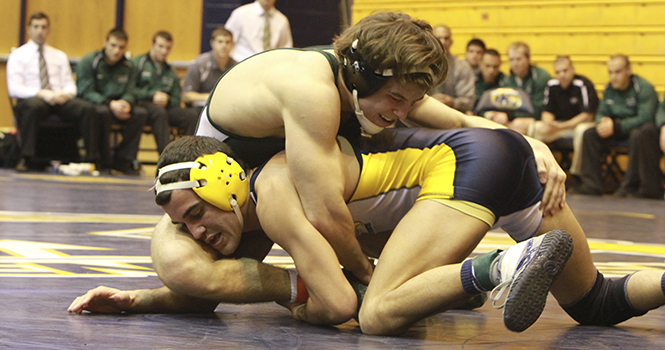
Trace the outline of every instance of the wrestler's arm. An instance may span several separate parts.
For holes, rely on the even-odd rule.
[[[347,321],[355,315],[357,303],[354,291],[344,276],[335,252],[326,240],[307,219],[301,206],[299,197],[289,175],[285,160],[283,156],[279,160],[274,159],[263,169],[256,182],[259,199],[257,203],[257,214],[266,233],[270,238],[286,250],[293,259],[299,275],[307,287],[309,297],[306,303],[291,308],[294,317],[309,323],[322,325],[339,324]]]
[[[330,243],[342,264],[362,281],[368,284],[373,268],[363,253],[355,236],[355,230],[351,216],[343,196],[343,174],[339,161],[340,151],[335,139],[340,120],[340,105],[339,92],[332,82],[318,82],[310,79],[306,82],[293,82],[294,87],[283,100],[288,101],[285,106],[283,115],[286,135],[286,154],[289,160],[288,167],[302,204],[306,216],[313,225]]]
[[[144,289],[125,291],[120,290],[103,286],[99,286],[76,298],[67,309],[69,313],[81,313],[85,311],[97,313],[194,313],[213,312],[219,302],[197,298],[182,294],[177,293],[164,286],[153,289]]]
[[[432,98],[427,96],[422,100],[417,102],[407,118],[422,126],[441,129],[451,129],[463,127],[480,127],[496,129],[505,127],[490,120],[475,116],[468,116],[441,103]],[[566,176],[549,148],[543,143],[532,138],[526,137],[533,150],[541,182],[545,184],[545,191],[541,207],[544,213],[550,215],[563,208],[565,200],[565,184]]]
[[[163,283],[174,292],[185,294],[199,298],[232,303],[243,303],[290,300],[290,283],[288,274],[285,270],[269,265],[261,263],[252,257],[246,257],[235,259],[221,258],[217,252],[210,247],[196,240],[190,235],[171,223],[166,215],[157,226],[152,238],[151,253],[154,268]]]
[[[141,312],[145,313],[196,312],[213,311],[219,302],[242,303],[290,300],[291,288],[288,271],[256,261],[265,258],[265,242],[258,242],[255,256],[245,248],[248,257],[234,259],[222,258],[213,249],[195,240],[189,235],[179,230],[165,214],[155,230],[151,246],[153,265],[164,286],[154,289],[144,289],[129,291],[120,291],[104,287],[98,287],[79,297],[71,305],[67,311],[80,313],[84,310],[95,312]]]

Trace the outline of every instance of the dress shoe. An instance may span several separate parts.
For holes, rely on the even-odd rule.
[[[570,194],[578,194],[589,195],[600,196],[603,194],[602,190],[596,190],[589,187],[585,185],[579,185],[581,186],[574,187],[568,190],[567,193]]]
[[[16,169],[17,172],[28,172],[29,170],[29,168],[27,164],[29,162],[25,159],[27,158],[21,158],[17,164],[15,169]]]

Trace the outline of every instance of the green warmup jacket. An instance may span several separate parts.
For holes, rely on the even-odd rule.
[[[86,54],[76,66],[78,96],[95,104],[108,104],[113,100],[123,99],[133,105],[136,100],[134,93],[135,85],[134,67],[132,63],[124,57],[113,66],[109,66],[104,59],[104,52],[101,50]]]
[[[551,78],[550,74],[544,69],[534,66],[530,66],[529,72],[525,78],[521,79],[517,78],[512,72],[508,75],[504,77],[503,86],[524,90],[531,98],[531,101],[534,108],[534,115],[530,115],[525,113],[515,113],[515,117],[531,117],[540,120],[542,112],[544,108],[544,94],[548,82]]]
[[[665,126],[665,99],[660,105],[656,112],[655,123],[658,128],[661,128],[664,124]]]
[[[169,95],[169,106],[180,106],[180,96],[181,92],[179,79],[175,70],[166,62],[161,65],[152,61],[148,53],[134,57],[131,60],[134,65],[135,69],[136,88],[135,93],[138,102],[144,100],[151,101],[156,92],[163,92]]]
[[[480,99],[485,91],[495,89],[503,86],[503,81],[505,78],[504,72],[499,72],[496,78],[496,82],[492,84],[488,84],[483,80],[482,72],[479,72],[474,75],[475,81],[475,93],[476,97],[473,108],[477,106]]]
[[[611,117],[614,121],[614,126],[615,134],[619,137],[628,135],[632,129],[654,120],[655,112],[658,106],[658,96],[652,84],[643,78],[633,74],[631,77],[631,82],[627,89],[621,91],[615,89],[608,83],[605,88],[601,102],[595,117],[596,124],[600,121],[602,117]]]

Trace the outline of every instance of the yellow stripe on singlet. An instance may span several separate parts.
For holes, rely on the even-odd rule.
[[[351,200],[358,200],[371,197],[397,189],[421,186],[420,197],[427,198],[442,198],[447,199],[451,198],[454,192],[453,184],[456,166],[456,156],[450,147],[444,144],[440,144],[431,148],[421,149],[412,148],[382,153],[363,154],[363,166],[358,186]]]
[[[363,167],[357,189],[353,196],[352,201],[371,197],[397,189],[421,186],[417,201],[429,199],[453,208],[485,222],[491,227],[496,219],[492,212],[487,208],[471,202],[453,199],[456,168],[456,157],[453,150],[445,144],[440,144],[431,148],[421,149],[412,148],[382,153],[363,154]]]

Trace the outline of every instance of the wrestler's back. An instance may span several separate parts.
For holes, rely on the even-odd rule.
[[[335,77],[325,56],[316,51],[288,50],[268,51],[254,56],[236,65],[222,77],[213,91],[208,110],[209,116],[215,125],[237,135],[251,137],[284,137],[284,121],[288,116],[301,115],[307,104],[318,103],[337,105],[336,115],[339,115],[339,97],[335,83]],[[337,101],[330,101],[332,96],[336,97]]]

